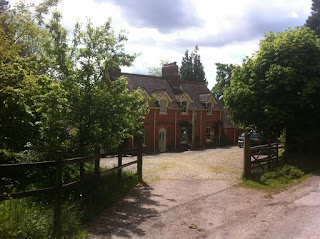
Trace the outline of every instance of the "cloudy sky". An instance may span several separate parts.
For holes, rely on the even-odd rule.
[[[283,31],[291,27],[302,26],[311,12],[311,0],[188,0],[62,0],[57,9],[63,13],[64,26],[71,31],[77,19],[84,20],[86,16],[92,19],[93,23],[97,25],[102,24],[111,16],[115,31],[124,30],[128,33],[128,39],[125,48],[128,53],[141,53],[131,68],[122,68],[123,72],[146,74],[149,67],[160,66],[160,59],[168,59],[170,63],[176,61],[179,66],[186,49],[193,50],[195,45],[199,46],[199,51],[210,89],[215,83],[215,62],[240,64],[245,56],[250,56],[259,48],[259,41],[263,39],[264,33],[271,31],[276,32]],[[25,2],[39,2],[39,0],[28,0]],[[9,0],[10,4],[14,4],[17,0]]]

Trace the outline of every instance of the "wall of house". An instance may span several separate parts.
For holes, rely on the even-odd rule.
[[[237,145],[238,141],[238,139],[242,131],[238,128],[234,127],[227,127],[223,129],[223,134],[224,132],[222,139],[223,137],[223,142],[221,142],[225,145]]]
[[[186,150],[192,142],[192,129],[194,129],[194,144],[196,148],[209,148],[219,144],[219,132],[215,132],[215,124],[223,118],[223,111],[215,111],[211,114],[207,114],[206,110],[195,110],[194,115],[194,127],[192,127],[192,112],[190,109],[187,114],[182,114],[181,109],[167,109],[167,114],[160,114],[158,109],[150,109],[149,113],[144,115],[145,117],[144,121],[145,139],[145,152],[159,152],[159,132],[161,128],[166,129],[166,147],[167,151]],[[214,133],[215,137],[212,142],[207,142],[206,137],[207,127],[210,127]],[[181,130],[183,127],[187,128],[187,144],[181,143]]]

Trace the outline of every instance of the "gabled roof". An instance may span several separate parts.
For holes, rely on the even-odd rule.
[[[183,91],[183,93],[174,95],[176,96],[175,100],[178,102],[182,102],[183,101],[187,98],[189,98],[191,102],[192,103],[193,103],[193,99],[191,97],[188,93],[187,91]]]
[[[172,100],[168,106],[172,108],[181,108],[179,101],[187,94],[191,99],[193,101],[191,105],[192,108],[205,109],[205,106],[202,101],[208,97],[213,97],[216,102],[215,109],[223,109],[221,102],[216,99],[206,85],[202,83],[189,81],[183,81],[182,80],[178,91],[171,83],[168,79],[164,77],[160,77],[144,75],[127,73],[121,73],[127,79],[128,83],[128,87],[130,91],[135,90],[139,88],[143,88],[149,95],[156,94],[158,97],[166,92]],[[153,107],[158,106],[154,102],[150,101],[148,106]]]

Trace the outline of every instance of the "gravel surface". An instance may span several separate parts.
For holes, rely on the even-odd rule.
[[[309,238],[314,239],[320,239],[320,176],[313,176],[299,184],[277,193],[267,192],[245,188],[238,186],[242,169],[242,158],[243,150],[237,147],[213,149],[201,151],[190,151],[179,153],[167,153],[143,157],[143,173],[145,182],[136,187],[124,200],[104,212],[95,220],[85,226],[90,234],[89,239],[116,238],[153,238],[169,239],[173,238],[184,239],[195,238],[270,239],[280,239],[284,238],[301,239]],[[110,167],[117,164],[117,158],[109,158],[101,161],[103,165]],[[125,157],[124,162],[135,160],[135,158]],[[135,166],[130,170],[135,171]]]
[[[239,187],[235,182],[219,180],[206,181],[194,180],[181,181],[175,180],[162,180],[143,184],[130,193],[128,197],[111,209],[105,211],[97,220],[93,221],[86,227],[91,234],[88,239],[117,238],[153,238],[169,239],[173,238],[184,239],[194,238],[235,239],[282,239],[286,238],[295,239],[320,239],[320,176],[314,176],[299,184],[277,194],[273,194],[261,191]]]
[[[156,155],[151,155],[143,156],[143,179],[146,181],[161,180],[211,180],[215,179],[226,180],[237,180],[241,178],[242,168],[243,149],[236,146],[232,147],[211,149],[200,151],[187,151],[179,153],[164,153]],[[101,160],[101,165],[105,167],[112,167],[117,165],[117,158],[107,158]],[[127,163],[136,160],[136,157],[123,157],[123,163]],[[134,165],[125,169],[135,172],[136,166]]]

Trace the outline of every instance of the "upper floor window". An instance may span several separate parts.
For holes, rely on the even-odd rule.
[[[165,100],[160,100],[159,105],[160,103],[160,113],[166,113],[166,109],[167,105]]]
[[[212,104],[211,103],[207,103],[207,114],[212,114]]]
[[[187,113],[188,111],[187,105],[188,107],[188,105],[186,101],[182,101],[184,102],[181,102],[182,109],[182,113]]]

